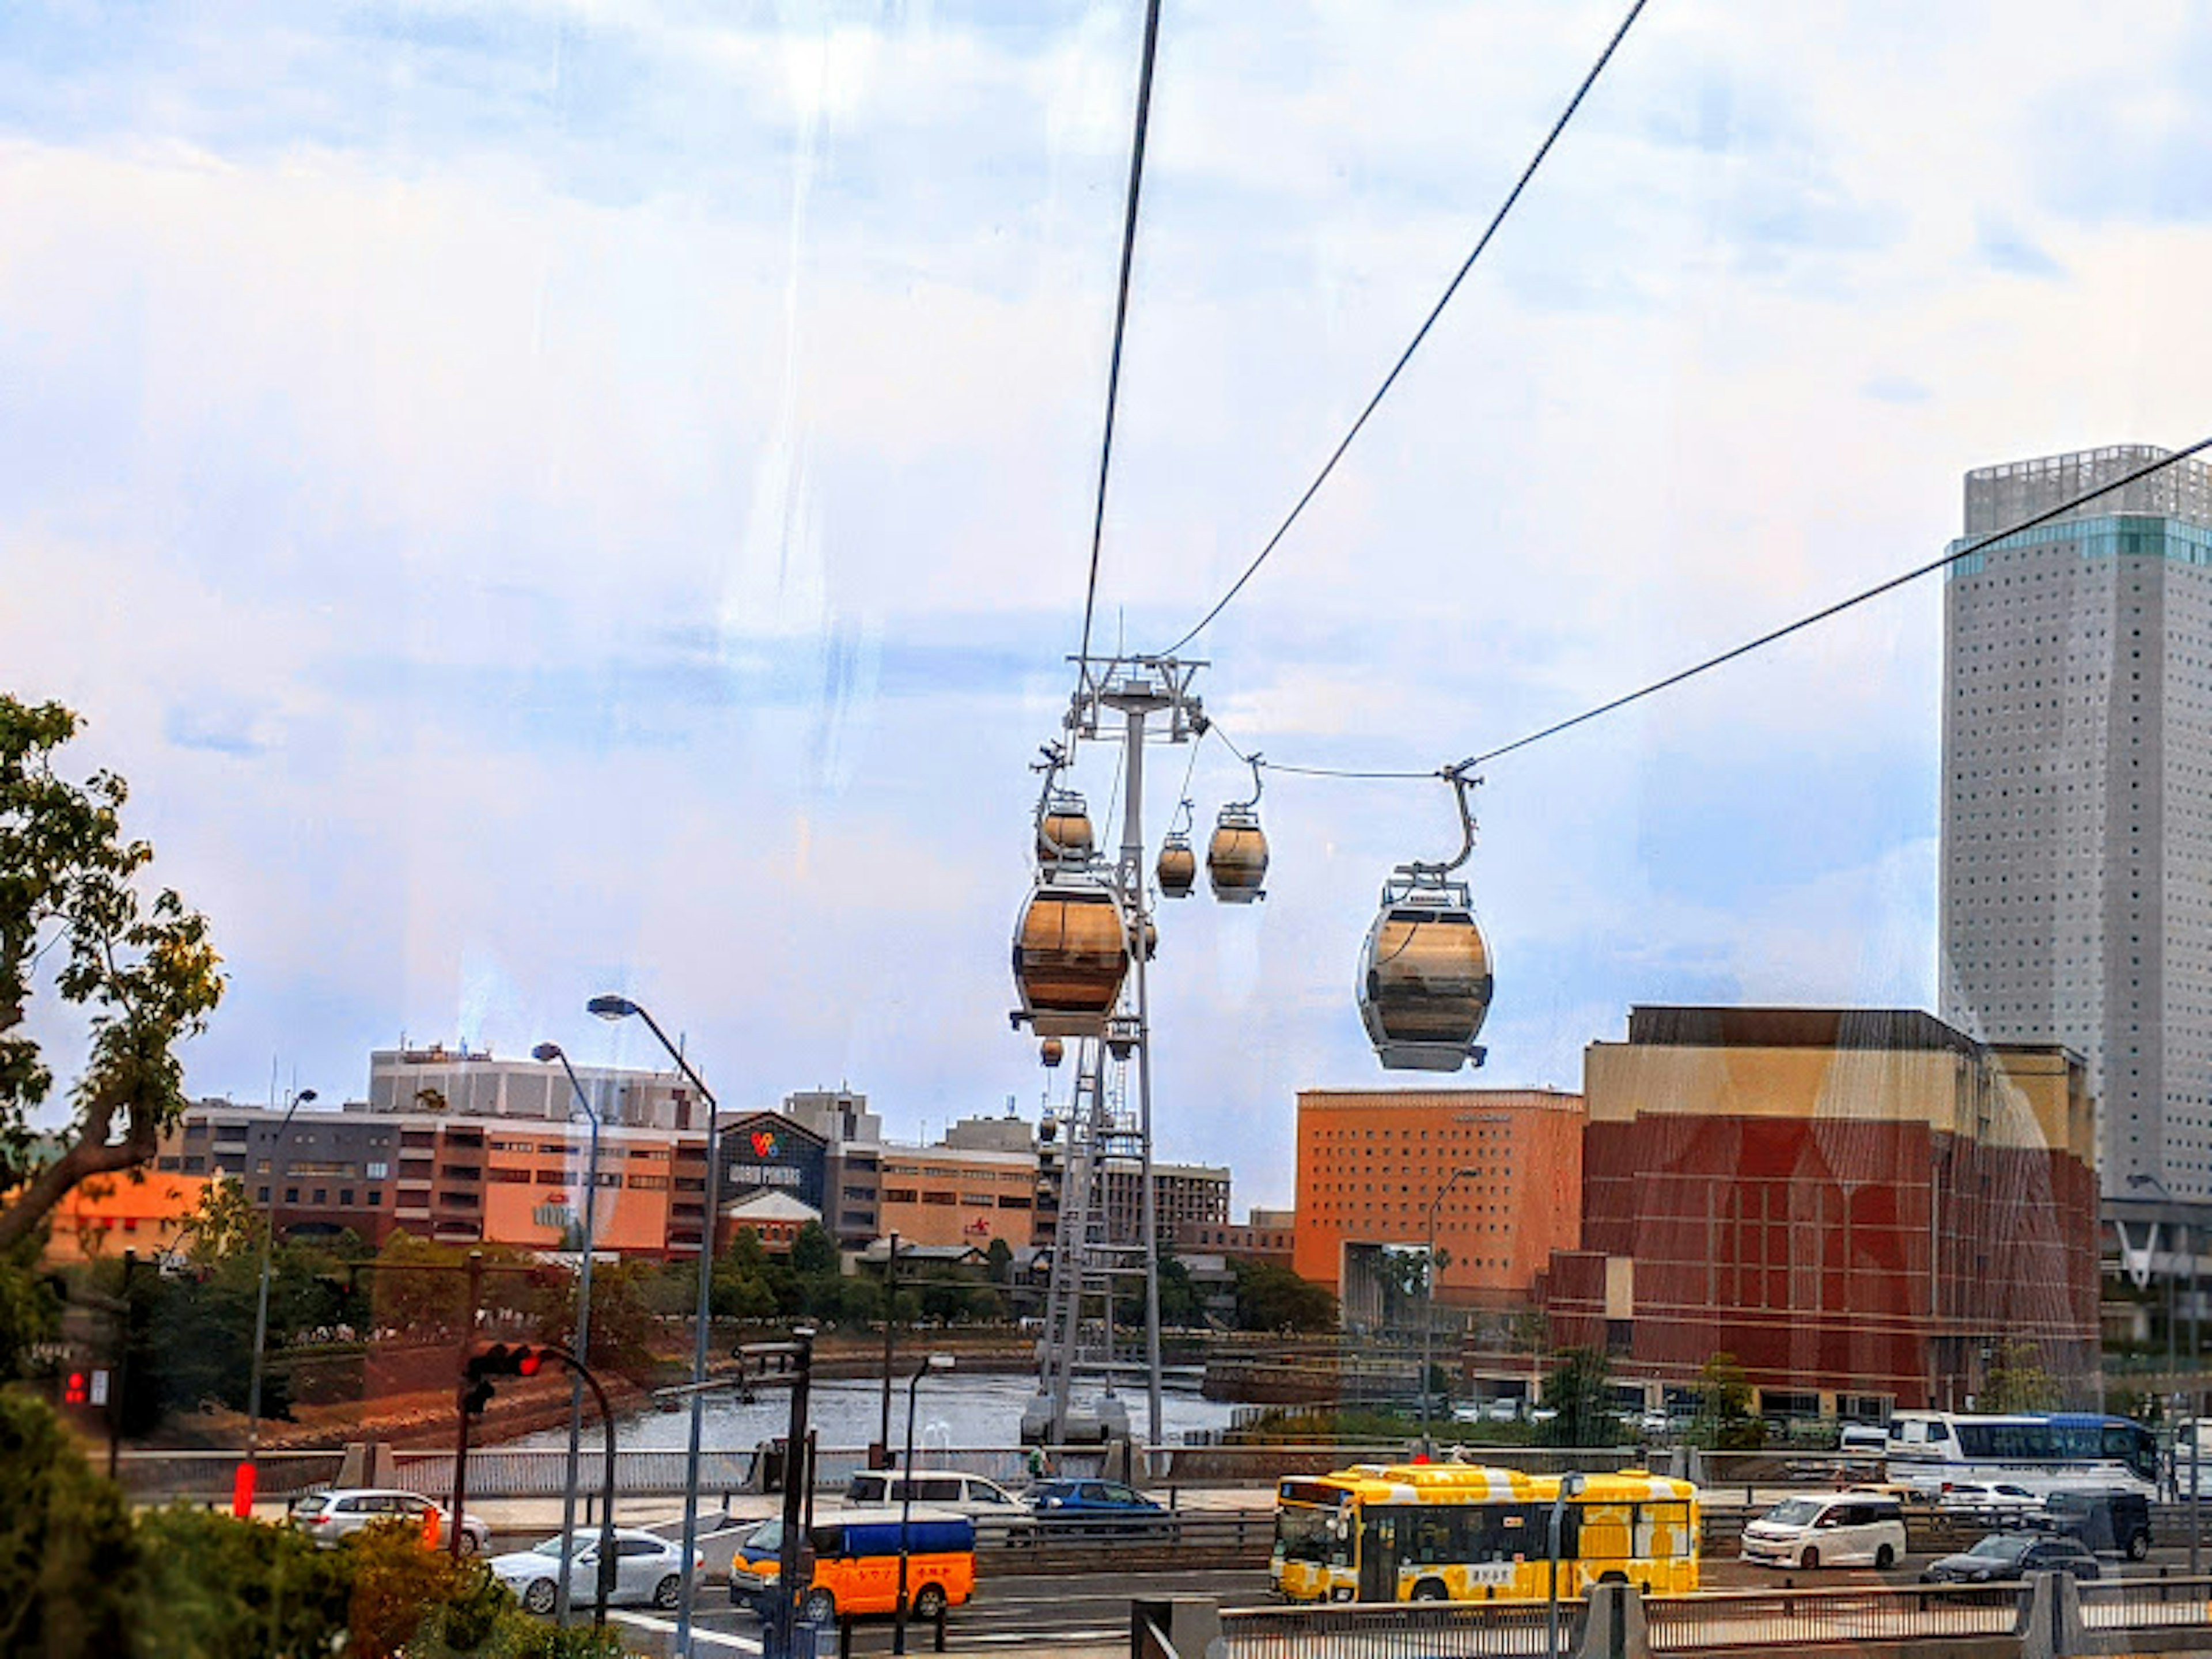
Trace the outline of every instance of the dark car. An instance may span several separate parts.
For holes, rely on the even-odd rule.
[[[1150,1498],[1120,1482],[1093,1479],[1052,1479],[1037,1483],[1024,1496],[1033,1518],[1047,1534],[1079,1533],[1087,1536],[1139,1538],[1146,1540],[1173,1540],[1180,1530],[1172,1514]]]
[[[2120,1492],[2057,1491],[2047,1497],[2045,1524],[2081,1542],[2093,1552],[2123,1553],[2137,1562],[2147,1558],[2153,1542],[2149,1500],[2138,1492]]]
[[[2033,1571],[2062,1571],[2082,1579],[2097,1579],[2101,1574],[2096,1557],[2077,1540],[2067,1535],[2031,1531],[1990,1534],[1964,1553],[1944,1557],[1932,1564],[1920,1575],[1923,1583],[1978,1583],[2020,1580]]]

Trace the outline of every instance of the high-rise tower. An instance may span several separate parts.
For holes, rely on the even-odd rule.
[[[2187,460],[1952,566],[1946,591],[1941,921],[1942,1018],[1990,1042],[2060,1042],[2084,1054],[2098,1105],[2103,1190],[2108,1194],[2212,1198],[2212,469]],[[2166,451],[2127,445],[1978,469],[1966,477],[1966,537],[1982,538],[2157,459]]]

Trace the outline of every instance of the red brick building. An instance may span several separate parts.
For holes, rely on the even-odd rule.
[[[1985,1047],[1918,1011],[1639,1006],[1632,1012],[1627,1042],[1592,1044],[1586,1054],[1581,1249],[1555,1254],[1545,1292],[1554,1344],[1607,1349],[1618,1378],[1660,1390],[1691,1383],[1714,1352],[1733,1352],[1771,1409],[1871,1413],[1886,1406],[1965,1407],[1999,1343],[2026,1338],[2080,1403],[2094,1405],[2099,1329],[2094,1116],[2081,1058],[2057,1046]]]

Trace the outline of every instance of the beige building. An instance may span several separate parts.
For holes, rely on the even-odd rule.
[[[932,1246],[967,1245],[986,1249],[993,1239],[1001,1239],[1016,1250],[1030,1244],[1039,1164],[1036,1152],[939,1146],[915,1147],[886,1144],[880,1150],[879,1227],[883,1235],[896,1233],[902,1242]]]

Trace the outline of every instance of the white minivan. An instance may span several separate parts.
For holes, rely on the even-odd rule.
[[[869,1506],[898,1506],[907,1499],[908,1484],[912,1485],[912,1502],[982,1520],[996,1516],[1012,1518],[1024,1515],[1024,1507],[1012,1492],[984,1477],[946,1471],[916,1471],[908,1478],[892,1471],[860,1471],[852,1475],[844,1495],[848,1504]]]
[[[1892,1566],[1905,1553],[1906,1540],[1902,1510],[1897,1499],[1886,1494],[1848,1492],[1785,1499],[1745,1528],[1741,1546],[1742,1559],[1765,1565],[1803,1569],[1850,1565]]]

